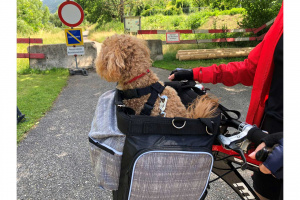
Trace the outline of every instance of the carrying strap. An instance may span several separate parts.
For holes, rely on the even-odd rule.
[[[155,117],[150,116],[134,115],[128,115],[124,113],[121,107],[117,113],[117,121],[118,129],[123,133],[128,136],[147,135],[205,135],[209,136],[213,135],[217,135],[220,122],[220,117],[213,118],[207,119],[199,119],[177,118]]]
[[[223,106],[224,105],[219,104],[219,105],[218,107],[222,114],[228,119],[233,119],[237,120],[241,117],[241,113],[239,111],[235,110],[230,110]],[[229,115],[228,113],[233,113],[237,116],[235,118]]]
[[[132,89],[121,91],[119,91],[123,99],[128,99],[139,98],[150,93],[151,94],[141,111],[140,115],[146,115],[150,116],[151,112],[158,97],[158,95],[162,93],[165,88],[166,87],[162,86],[159,82],[157,82],[145,88],[142,88]]]

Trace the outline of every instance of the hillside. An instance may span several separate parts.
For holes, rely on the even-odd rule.
[[[57,11],[60,4],[66,0],[43,0],[43,5],[44,5],[48,7],[50,12],[53,13],[55,13]]]

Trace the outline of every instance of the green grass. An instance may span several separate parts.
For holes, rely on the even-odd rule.
[[[203,67],[211,66],[211,65],[215,64],[219,65],[220,64],[226,64],[230,62],[241,61],[242,61],[247,58],[246,57],[230,58],[213,59],[203,60],[196,60],[184,61],[180,61],[175,59],[176,53],[168,53],[164,54],[164,59],[160,61],[154,61],[152,65],[155,67],[169,70],[173,70],[177,68],[184,68],[189,69],[202,66]]]
[[[18,143],[23,139],[26,134],[34,125],[38,123],[39,119],[44,116],[46,112],[50,110],[53,104],[53,103],[60,93],[63,87],[67,84],[68,74],[68,70],[64,69],[54,69],[46,71],[32,70],[27,70],[28,75],[27,73],[17,75],[17,103],[18,107],[23,115],[24,113],[27,121],[17,124],[17,141]]]
[[[62,69],[54,68],[50,70],[43,71],[36,69],[29,69],[29,59],[17,59],[17,70],[16,68],[17,76],[17,105],[20,110],[26,117],[26,121],[18,124],[17,127],[17,141],[18,143],[25,137],[27,132],[44,116],[46,112],[50,110],[55,100],[58,96],[62,89],[67,83],[69,73],[67,69]],[[43,38],[43,44],[52,44],[65,43],[65,38],[64,31],[57,29],[54,31],[48,31],[42,30],[37,33],[31,34],[30,35],[18,33],[17,38]],[[17,44],[17,53],[27,53],[28,44]]]

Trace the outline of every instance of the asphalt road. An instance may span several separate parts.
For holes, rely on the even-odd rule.
[[[63,90],[55,102],[52,109],[42,118],[37,126],[29,132],[28,136],[20,143],[17,149],[17,199],[87,199],[108,200],[112,199],[110,192],[99,189],[95,183],[95,178],[92,172],[89,153],[88,136],[97,101],[101,94],[115,87],[115,83],[109,83],[102,79],[93,71],[90,71],[88,76],[75,75],[70,77],[68,84]],[[224,106],[241,111],[243,120],[245,119],[250,97],[251,87],[239,85],[230,88],[220,84],[215,85],[209,84],[205,84],[204,86],[211,89],[211,93],[221,98],[221,102]],[[221,181],[212,182],[207,199],[240,199],[227,185]],[[167,81],[169,71],[156,68],[152,68],[158,75],[162,81]],[[241,173],[251,183],[249,170]],[[216,178],[213,174],[211,178]]]

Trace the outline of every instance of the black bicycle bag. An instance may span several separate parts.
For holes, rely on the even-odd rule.
[[[111,90],[100,96],[91,129],[89,134],[91,161],[97,181],[99,187],[113,191],[113,200],[136,199],[140,200],[169,199],[173,200],[190,199],[201,199],[205,198],[208,183],[213,164],[212,147],[216,137],[219,134],[222,114],[219,114],[213,118],[194,119],[182,118],[169,118],[158,116],[157,117],[141,115],[135,115],[134,111],[123,104],[122,92],[118,90]],[[196,86],[194,82],[172,82],[164,84],[174,88],[178,93],[183,103],[187,106],[196,98],[200,95],[205,94],[205,91]],[[222,111],[227,109],[219,105],[219,113],[227,113]]]
[[[187,199],[199,199],[204,198],[206,189],[209,179],[213,164],[213,157],[211,151],[213,142],[218,134],[221,117],[219,115],[213,118],[197,119],[155,117],[151,116],[135,115],[133,110],[124,106],[122,96],[120,91],[116,90],[115,97],[117,124],[119,130],[126,135],[122,158],[118,190],[113,191],[113,200],[120,200],[128,199],[133,200],[143,200],[166,199],[178,200]]]

